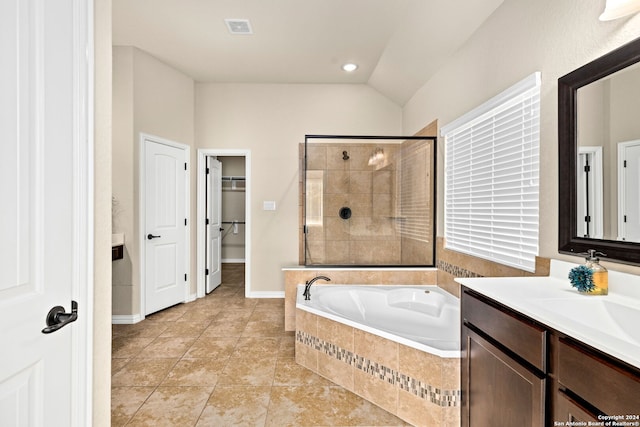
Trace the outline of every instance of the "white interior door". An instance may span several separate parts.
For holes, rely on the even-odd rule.
[[[618,223],[619,239],[634,242],[640,242],[640,140],[619,143],[619,183],[618,187],[619,195],[619,214]]]
[[[0,308],[3,317],[0,331],[0,426],[58,425],[63,426],[88,425],[91,411],[85,397],[90,391],[90,352],[86,338],[92,327],[91,318],[90,288],[92,249],[89,244],[91,185],[89,111],[89,48],[87,2],[52,0],[2,0],[0,5],[0,187]],[[57,316],[54,322],[66,321],[43,333],[47,313],[55,306],[60,306],[70,315],[72,299],[78,303],[77,321],[71,323],[73,316]]]
[[[222,194],[222,163],[213,157],[207,157],[207,233],[207,257],[206,292],[208,293],[212,291],[221,284],[221,233],[223,230],[221,216]]]
[[[145,205],[145,224],[143,237],[145,244],[145,276],[143,281],[145,294],[145,314],[153,313],[186,300],[188,261],[186,256],[187,212],[186,199],[187,171],[187,151],[177,146],[165,144],[150,136],[143,136],[145,157],[144,179]]]
[[[601,146],[589,146],[587,147],[578,147],[577,180],[577,232],[578,236],[591,238],[602,239],[604,234],[603,168],[603,151]]]

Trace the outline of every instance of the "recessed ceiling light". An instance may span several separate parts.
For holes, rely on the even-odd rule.
[[[253,34],[250,22],[248,19],[224,19],[230,33],[233,34]]]
[[[355,71],[358,67],[358,65],[353,63],[347,63],[342,66],[342,69],[347,72],[351,72]]]

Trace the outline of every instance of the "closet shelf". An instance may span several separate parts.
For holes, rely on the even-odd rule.
[[[245,191],[245,184],[246,178],[243,176],[222,176],[222,191]]]

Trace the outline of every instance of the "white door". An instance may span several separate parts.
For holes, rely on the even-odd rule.
[[[187,292],[187,276],[188,266],[186,242],[187,226],[186,186],[188,182],[187,177],[187,155],[186,150],[176,146],[158,142],[159,139],[143,135],[145,157],[144,176],[145,208],[145,225],[143,229],[145,246],[145,276],[143,281],[145,293],[145,314],[149,314],[185,301]]]
[[[618,187],[619,195],[619,214],[618,221],[619,239],[634,242],[640,242],[640,140],[621,143],[619,145],[619,183]]]
[[[90,207],[92,186],[91,131],[89,127],[89,57],[92,51],[87,30],[90,21],[87,2],[68,0],[2,0],[0,4],[0,280],[0,310],[3,316],[0,331],[0,426],[58,425],[63,426],[89,425],[91,411],[86,397],[91,391],[91,352],[86,337],[92,330],[92,260]],[[57,305],[70,316],[58,316],[55,322],[62,322],[57,327],[45,330],[47,313]],[[77,302],[77,321],[72,323],[71,309],[72,301]]]
[[[577,180],[577,236],[584,237],[602,239],[604,234],[603,226],[604,222],[603,180],[602,151],[602,146],[590,146],[588,147],[578,147]]]
[[[221,233],[223,229],[221,216],[222,194],[222,163],[213,157],[207,157],[207,233],[207,259],[206,292],[208,293],[212,291],[221,284]]]

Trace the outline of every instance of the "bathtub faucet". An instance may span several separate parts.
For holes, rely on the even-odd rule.
[[[316,281],[320,279],[327,281],[331,281],[331,279],[325,276],[317,276],[312,279],[308,281],[305,282],[305,289],[303,295],[305,298],[305,300],[310,300],[310,288],[312,284]]]

